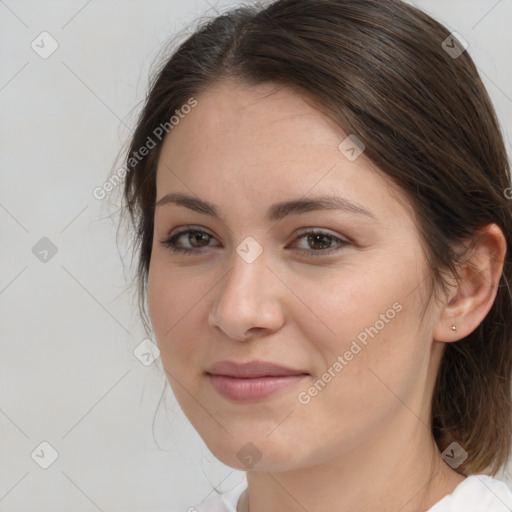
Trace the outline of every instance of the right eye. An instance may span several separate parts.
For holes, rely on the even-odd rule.
[[[204,242],[208,243],[214,237],[207,232],[197,229],[188,228],[183,230],[182,230],[161,241],[161,243],[167,247],[173,252],[178,252],[183,254],[192,252],[192,253],[200,251],[201,247],[206,247],[209,245],[200,245]],[[181,247],[177,244],[182,237],[192,246],[190,247]],[[188,237],[184,237],[184,235],[188,235]],[[193,245],[195,244],[200,244],[197,246]]]

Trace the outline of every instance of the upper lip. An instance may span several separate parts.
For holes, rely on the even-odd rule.
[[[231,361],[222,361],[214,364],[208,368],[207,373],[211,374],[228,376],[242,378],[252,378],[268,376],[283,376],[307,374],[305,371],[281,366],[275,363],[260,361],[253,361],[245,363],[238,363]]]

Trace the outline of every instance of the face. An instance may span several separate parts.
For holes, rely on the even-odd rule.
[[[221,81],[197,97],[197,106],[172,130],[164,142],[157,172],[157,203],[168,194],[182,194],[213,205],[217,215],[191,202],[165,200],[155,209],[154,236],[148,283],[149,313],[167,377],[182,409],[209,448],[221,461],[235,468],[282,471],[311,465],[348,453],[376,439],[417,426],[422,411],[426,413],[432,380],[432,335],[435,312],[429,308],[422,319],[427,293],[427,268],[413,212],[399,192],[366,157],[341,129],[297,92],[270,84],[246,87]],[[223,361],[238,363],[263,362],[285,367],[288,371],[253,366],[251,375],[211,367]],[[278,208],[273,205],[294,201],[313,201],[326,196],[341,198],[329,208],[316,204]]]

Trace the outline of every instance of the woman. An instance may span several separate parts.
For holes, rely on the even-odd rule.
[[[214,455],[225,464],[248,472],[246,482],[189,510],[253,512],[274,511],[499,511],[512,510],[512,492],[494,476],[507,462],[511,444],[512,298],[510,294],[512,230],[509,163],[493,107],[462,39],[419,10],[397,0],[279,0],[269,5],[239,8],[205,23],[170,56],[153,83],[129,149],[124,196],[137,235],[141,310],[145,314],[145,299],[166,375],[182,409]]]

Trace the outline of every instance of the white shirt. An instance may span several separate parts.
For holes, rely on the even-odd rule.
[[[426,512],[512,512],[512,490],[506,483],[486,475],[470,475],[457,486],[452,493],[445,496]],[[194,507],[190,507],[186,512],[235,512],[239,498],[247,486],[247,482],[243,482],[224,494],[211,497]]]

